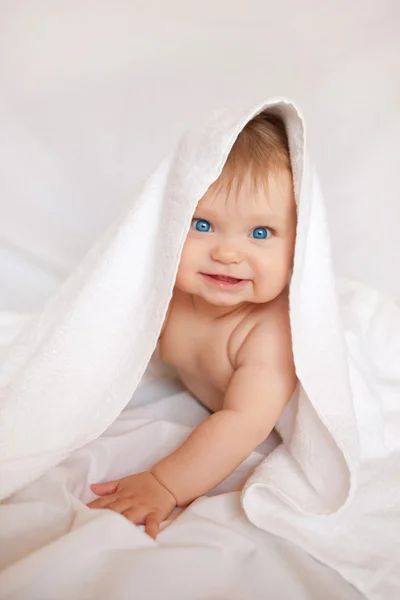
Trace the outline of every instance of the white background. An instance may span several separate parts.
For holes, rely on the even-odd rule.
[[[400,123],[400,3],[396,0],[280,0],[274,3],[267,0],[206,0],[200,3],[187,0],[30,0],[0,0],[0,309],[36,310],[129,200],[146,177],[171,148],[184,128],[200,115],[215,107],[253,101],[284,94],[298,102],[308,122],[309,148],[317,164],[327,202],[337,272],[360,279],[400,298],[400,208],[398,187]]]

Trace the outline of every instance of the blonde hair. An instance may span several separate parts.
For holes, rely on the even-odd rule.
[[[284,122],[280,117],[264,111],[247,123],[237,138],[229,154],[221,174],[217,181],[231,187],[233,180],[237,181],[239,185],[247,174],[251,175],[254,185],[261,184],[266,185],[268,181],[268,172],[272,169],[284,168],[291,171],[290,151]]]

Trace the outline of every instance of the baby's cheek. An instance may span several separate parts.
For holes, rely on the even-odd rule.
[[[185,279],[184,273],[184,269],[183,269],[181,264],[180,264],[178,269],[176,277],[175,284],[179,289],[181,289]]]
[[[266,302],[270,301],[279,295],[287,285],[289,274],[289,270],[285,264],[277,258],[276,261],[273,261],[260,267],[255,283],[256,302]]]
[[[177,287],[183,291],[188,291],[187,288],[190,284],[190,272],[191,274],[190,262],[187,255],[185,256],[183,252],[180,262],[177,273],[175,284]]]

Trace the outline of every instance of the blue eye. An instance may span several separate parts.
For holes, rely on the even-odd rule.
[[[268,228],[262,227],[257,227],[251,232],[251,236],[255,239],[265,239],[271,236],[271,232]]]
[[[202,232],[207,232],[211,231],[211,226],[209,222],[203,219],[193,219],[192,223],[192,227],[197,231]]]

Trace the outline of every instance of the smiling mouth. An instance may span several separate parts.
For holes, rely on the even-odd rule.
[[[242,284],[242,285],[248,282],[250,280],[237,278],[225,275],[201,273],[202,276],[209,282],[220,287],[236,287]]]
[[[240,279],[224,275],[218,275],[208,274],[204,274],[207,275],[209,277],[211,277],[219,281],[221,281],[229,283],[236,283],[242,281],[242,279]]]

